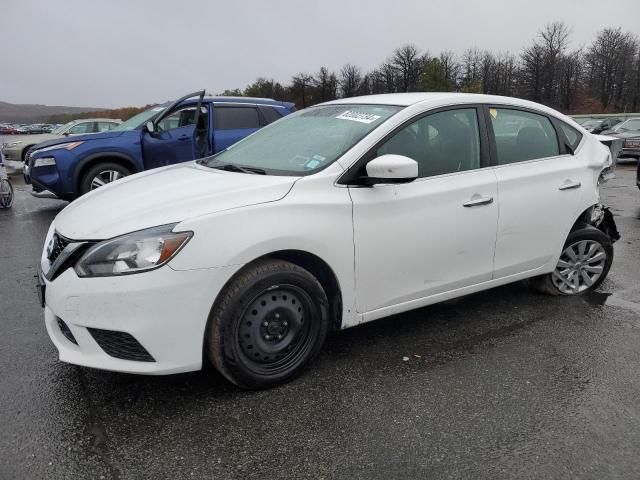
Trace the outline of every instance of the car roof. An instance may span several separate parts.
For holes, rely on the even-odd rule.
[[[202,101],[217,103],[244,103],[253,104],[276,105],[294,105],[290,102],[283,102],[268,98],[252,97],[245,97],[223,96],[206,96]]]
[[[541,110],[552,110],[542,105],[531,101],[510,97],[469,93],[449,92],[413,92],[409,93],[397,93],[370,95],[356,97],[344,98],[324,103],[323,105],[338,104],[374,104],[385,105],[408,106],[420,103],[433,103],[444,104],[448,103],[457,104],[488,103],[505,104],[533,108]]]
[[[111,122],[122,123],[122,120],[118,119],[104,118],[85,118],[87,119],[82,118],[84,119],[79,119],[72,121],[78,123],[82,122],[97,121],[104,121]]]

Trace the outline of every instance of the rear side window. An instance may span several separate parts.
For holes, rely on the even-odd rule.
[[[114,128],[117,124],[116,124],[112,122],[97,122],[97,132],[103,132],[108,131]]]
[[[515,163],[530,160],[556,156],[560,154],[556,132],[550,121],[546,116],[524,111],[501,108],[490,108],[489,111],[495,138],[497,159],[499,165]]]
[[[282,116],[275,108],[266,106],[260,106],[259,109],[262,114],[267,125],[282,118]]]
[[[580,142],[582,137],[582,134],[567,124],[563,122],[558,122],[563,133],[568,143],[572,150],[575,150]]]
[[[83,122],[73,126],[69,131],[70,134],[79,134],[94,133],[94,122]]]
[[[241,129],[256,129],[260,127],[258,112],[256,108],[252,107],[223,107],[215,106],[215,128],[220,130]]]

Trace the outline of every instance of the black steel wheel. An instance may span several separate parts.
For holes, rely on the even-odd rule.
[[[266,388],[287,382],[299,375],[320,351],[328,330],[328,302],[324,290],[312,274],[298,266],[282,260],[267,260],[259,262],[240,273],[220,294],[210,316],[205,347],[215,367],[226,377],[240,387],[250,389]]]

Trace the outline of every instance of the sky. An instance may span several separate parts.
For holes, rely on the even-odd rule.
[[[165,101],[205,87],[209,93],[219,93],[226,89],[243,88],[261,75],[285,83],[298,72],[315,73],[322,65],[336,70],[349,61],[365,71],[375,68],[399,46],[409,43],[433,54],[446,50],[462,53],[468,47],[519,53],[545,24],[557,20],[566,22],[572,30],[571,47],[588,46],[598,31],[606,27],[618,27],[640,34],[640,0],[438,0],[320,0],[233,0],[225,2],[217,0],[0,0],[0,101],[88,107],[108,107],[136,106]]]

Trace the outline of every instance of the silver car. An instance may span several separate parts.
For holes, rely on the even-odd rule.
[[[75,120],[59,127],[50,133],[23,135],[13,136],[4,149],[4,153],[7,160],[14,161],[25,161],[30,151],[39,143],[64,136],[97,133],[111,130],[123,121],[117,119],[95,118],[93,119],[87,119]]]

